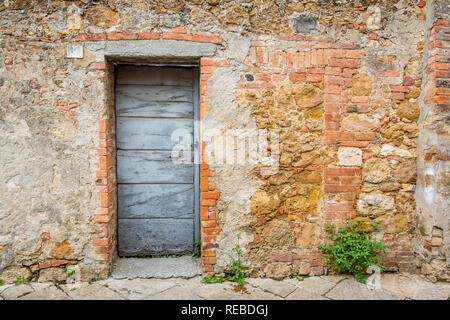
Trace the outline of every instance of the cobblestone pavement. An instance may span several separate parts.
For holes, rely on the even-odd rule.
[[[379,282],[379,288],[371,290],[366,285],[358,283],[350,276],[333,276],[311,277],[299,280],[295,279],[288,279],[280,281],[269,279],[247,279],[246,292],[237,292],[233,283],[229,282],[221,284],[202,284],[200,276],[189,279],[174,278],[168,279],[111,279],[94,282],[90,284],[83,282],[72,284],[55,285],[54,283],[36,283],[0,286],[0,300],[52,300],[56,299],[113,300],[165,300],[176,299],[199,300],[203,299],[212,300],[218,299],[227,300],[329,300],[356,299],[363,300],[394,299],[441,300],[450,298],[450,283],[439,282],[435,283],[427,281],[416,275],[402,274],[383,274]]]

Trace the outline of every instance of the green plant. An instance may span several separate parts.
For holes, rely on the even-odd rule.
[[[232,258],[232,261],[233,265],[231,268],[232,273],[230,276],[230,280],[235,282],[239,284],[240,286],[244,287],[247,283],[245,280],[245,275],[244,271],[246,267],[241,260],[242,250],[240,247],[240,234],[238,234],[237,237],[237,243],[235,247],[235,250],[237,254],[237,259]]]
[[[202,279],[201,282],[207,284],[218,283],[222,283],[226,281],[227,279],[227,277],[218,276],[214,276],[211,274],[207,277]]]
[[[192,254],[193,257],[196,258],[200,258],[201,254],[201,240],[196,240],[194,243],[194,250]]]
[[[290,277],[290,278],[294,278],[300,281],[304,279],[304,275],[303,275],[300,273],[294,273],[296,274],[292,274]]]
[[[240,247],[240,233],[237,236],[237,243],[235,249],[237,255],[237,259],[232,258],[233,266],[230,268],[231,272],[227,273],[225,277],[209,275],[208,277],[201,280],[202,283],[222,283],[226,281],[231,281],[235,282],[240,286],[244,288],[245,284],[248,284],[245,280],[245,273],[244,271],[247,267],[243,263],[241,259],[242,254],[242,250]]]
[[[62,269],[63,271],[64,272],[70,277],[74,275],[76,271],[75,269],[76,268],[72,266],[68,268],[65,267]]]
[[[342,273],[350,273],[354,275],[358,282],[365,283],[367,278],[366,271],[369,266],[377,266],[383,270],[381,253],[386,252],[385,244],[372,238],[371,231],[378,231],[379,229],[376,222],[370,224],[359,221],[352,221],[337,228],[333,225],[327,225],[326,230],[331,243],[319,245],[328,267]]]
[[[0,286],[4,285],[3,284],[3,280],[1,278],[0,280]]]
[[[98,281],[98,279],[94,277],[95,278],[91,278],[87,281],[90,285],[91,284],[94,282]]]
[[[29,281],[23,278],[17,280],[15,280],[14,283],[16,286],[22,284],[29,284]]]

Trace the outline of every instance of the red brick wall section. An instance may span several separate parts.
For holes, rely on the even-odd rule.
[[[99,207],[94,217],[94,222],[98,224],[102,231],[98,236],[98,238],[93,240],[94,253],[97,260],[107,262],[112,260],[116,245],[114,239],[112,238],[115,234],[116,221],[114,219],[116,212],[116,198],[115,167],[115,144],[114,127],[110,119],[104,119],[99,121],[99,146],[97,150],[99,157],[98,170],[96,174],[96,184],[95,189],[98,193]]]
[[[202,262],[202,270],[205,275],[213,273],[216,262],[216,249],[218,246],[216,237],[221,231],[221,227],[217,225],[216,218],[216,204],[220,197],[220,192],[216,192],[216,187],[214,181],[215,172],[211,171],[205,151],[206,144],[202,142],[200,176],[200,192],[201,196],[200,203],[201,239],[202,248],[201,252]],[[208,110],[207,91],[208,81],[212,76],[217,67],[221,67],[230,66],[231,60],[221,59],[202,58],[200,65],[200,119],[204,119]]]
[[[366,132],[346,132],[341,126],[340,122],[344,113],[350,107],[356,106],[356,111],[360,113],[367,112],[368,96],[351,96],[341,93],[352,86],[351,77],[361,65],[362,52],[354,48],[352,44],[340,44],[330,43],[325,50],[325,57],[323,69],[324,101],[324,118],[323,143],[330,146],[336,151],[342,146],[360,148],[364,149],[375,136]],[[361,181],[361,171],[359,167],[352,168],[347,167],[325,166],[323,169],[324,197],[321,238],[325,241],[326,235],[324,228],[326,224],[340,225],[355,217],[355,201],[359,193]],[[325,264],[318,249],[316,247],[311,254],[311,272],[315,275],[321,275],[325,273]]]
[[[90,41],[108,41],[131,40],[151,40],[164,39],[199,42],[219,44],[222,44],[222,39],[220,36],[212,35],[198,34],[194,34],[186,33],[186,29],[182,27],[172,29],[172,32],[143,32],[121,33],[88,33],[78,34],[75,38],[76,40],[81,42]]]
[[[324,97],[323,102],[318,108],[322,113],[322,141],[317,147],[329,148],[323,154],[332,154],[332,149],[336,154],[341,147],[349,147],[361,149],[363,164],[374,155],[369,148],[384,143],[398,143],[384,137],[383,132],[396,122],[388,117],[381,119],[381,126],[372,130],[357,131],[344,128],[342,120],[352,114],[372,116],[373,106],[382,102],[372,90],[355,90],[355,76],[364,75],[362,60],[364,50],[357,48],[351,43],[338,43],[331,39],[296,36],[257,36],[252,43],[244,71],[246,75],[240,82],[237,97],[241,104],[251,106],[259,128],[285,127],[282,117],[278,119],[274,109],[279,108],[286,112],[283,106],[266,107],[272,102],[263,97],[271,96],[270,89],[274,96],[280,95],[280,87],[300,83],[309,83],[323,90]],[[284,243],[270,244],[270,231],[256,231],[250,254],[257,261],[269,251],[268,260],[262,264],[260,270],[269,277],[274,269],[283,270],[280,274],[286,275],[298,272],[319,275],[327,272],[325,265],[317,246],[318,241],[302,238],[302,233],[311,232],[311,238],[318,236],[320,243],[327,240],[325,224],[341,225],[351,219],[368,219],[358,214],[356,208],[362,185],[362,167],[343,165],[335,158],[329,161],[322,156],[323,161],[316,159],[312,165],[281,165],[280,170],[294,172],[293,178],[299,173],[306,175],[321,174],[323,180],[320,184],[322,193],[319,199],[312,198],[318,211],[318,220],[311,219],[306,211],[301,214],[288,212],[287,218],[294,234],[293,239],[287,234]],[[383,101],[385,108],[390,104],[395,106],[405,99],[405,94],[420,82],[396,70],[397,66],[396,57],[390,56],[391,70],[384,71],[369,75],[363,81],[383,88],[392,101]],[[389,234],[384,237],[388,250],[385,259],[388,270],[409,269],[415,265],[412,263],[413,255],[410,236],[403,234]],[[283,202],[289,199],[280,196],[281,204],[278,210],[258,219],[254,224],[254,230],[271,230],[270,222],[283,224],[285,211],[293,202]],[[260,188],[271,194],[281,192],[267,177],[259,177],[266,184]],[[300,125],[299,132],[312,133],[305,125]],[[281,150],[284,143],[280,136]],[[258,216],[262,212],[253,212]],[[306,186],[312,182],[305,181]],[[301,105],[298,111],[304,110]],[[294,197],[297,190],[293,190]]]
[[[427,87],[427,93],[425,103],[433,115],[438,115],[448,110],[450,99],[450,87],[449,83],[450,73],[450,54],[449,50],[450,42],[450,21],[440,20],[435,21],[429,35],[428,52],[428,58],[426,71],[428,76]],[[424,126],[425,129],[434,129],[438,135],[445,136],[449,136],[448,127],[444,127],[444,124],[438,117],[435,122],[427,122]],[[430,121],[433,118],[429,117]]]
[[[340,146],[348,146],[360,148],[364,150],[375,137],[375,133],[361,132],[347,132],[341,128],[340,122],[343,114],[351,106],[357,108],[356,112],[368,112],[369,96],[351,96],[341,93],[352,86],[352,76],[361,65],[362,51],[354,48],[352,43],[345,44],[333,43],[331,39],[318,39],[300,36],[277,36],[276,40],[287,41],[279,47],[290,45],[290,49],[282,50],[269,45],[270,37],[261,36],[253,41],[247,61],[245,72],[253,74],[251,80],[243,78],[239,85],[240,89],[260,90],[260,92],[267,88],[277,89],[281,82],[300,83],[311,83],[324,91],[323,116],[322,145],[328,145],[337,151]],[[320,224],[322,229],[320,232],[322,241],[326,237],[324,228],[327,223],[342,224],[355,216],[355,202],[359,192],[361,181],[361,171],[359,167],[355,168],[320,165],[310,165],[304,168],[292,167],[281,168],[284,170],[297,172],[321,172],[323,179],[322,183],[324,195],[323,211]],[[292,263],[291,273],[298,272],[299,261],[296,261],[296,254],[292,252],[292,247],[287,247],[282,251],[277,251],[271,255],[269,263]],[[309,268],[312,274],[321,275],[325,273],[325,265],[317,246],[308,249]],[[287,215],[293,229],[305,222],[303,217],[296,215]],[[255,246],[263,246],[268,245],[262,237],[256,234],[255,238],[261,239]],[[301,132],[308,132],[308,128],[301,128]],[[268,118],[270,125],[276,121]],[[261,219],[262,224],[271,219]],[[281,207],[279,215],[284,213]],[[268,186],[268,181],[264,180]],[[268,248],[263,250],[272,250]]]

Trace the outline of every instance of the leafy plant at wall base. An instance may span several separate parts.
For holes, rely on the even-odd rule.
[[[231,268],[232,272],[230,276],[230,280],[235,282],[239,284],[240,286],[244,287],[247,283],[245,280],[245,275],[244,271],[246,267],[241,260],[242,250],[240,247],[240,243],[239,242],[240,238],[240,234],[238,234],[237,237],[237,243],[235,249],[238,258],[236,259],[232,258],[232,261],[233,265]]]
[[[96,278],[91,278],[87,281],[90,285],[91,284],[94,282],[98,281],[98,279]]]
[[[74,275],[76,271],[74,267],[71,267],[67,268],[65,267],[61,270],[64,272],[70,277]]]
[[[222,283],[226,281],[227,279],[226,277],[218,276],[214,276],[211,274],[207,277],[202,279],[201,282],[207,284],[218,283]]]
[[[305,276],[300,273],[294,273],[296,274],[292,274],[290,277],[290,278],[294,278],[300,281],[301,279],[302,281],[304,277]]]
[[[369,224],[361,221],[351,221],[336,229],[334,225],[327,225],[326,230],[331,243],[323,244],[319,246],[327,263],[328,268],[333,269],[341,273],[352,273],[359,282],[365,283],[367,279],[366,271],[369,266],[377,266],[383,270],[381,253],[386,252],[385,244],[372,238],[371,231],[375,231],[379,230],[377,223],[373,223]]]
[[[240,233],[237,236],[237,244],[235,250],[237,254],[237,259],[232,258],[233,265],[230,269],[231,272],[224,276],[226,277],[209,275],[207,278],[202,278],[201,282],[206,284],[215,283],[222,283],[226,281],[232,281],[237,283],[240,287],[244,288],[245,284],[248,284],[245,280],[245,273],[244,271],[247,267],[243,263],[241,259],[242,252],[239,241],[240,239]]]
[[[201,242],[202,241],[198,240],[194,242],[194,250],[192,254],[193,257],[196,258],[200,258],[201,254]]]
[[[15,279],[14,283],[16,286],[22,284],[29,284],[29,281],[23,278],[22,279],[16,280]]]

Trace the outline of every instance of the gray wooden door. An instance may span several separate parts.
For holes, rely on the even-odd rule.
[[[198,93],[197,77],[195,68],[134,66],[118,66],[116,76],[116,126],[118,201],[118,248],[120,256],[157,255],[192,253],[194,240],[198,237],[198,193],[197,189],[198,169],[192,162],[179,164],[172,161],[172,149],[178,142],[172,140],[172,133],[178,129],[183,129],[191,134],[192,140],[196,139],[194,121],[197,114]],[[195,153],[193,140],[191,142],[191,161]]]

